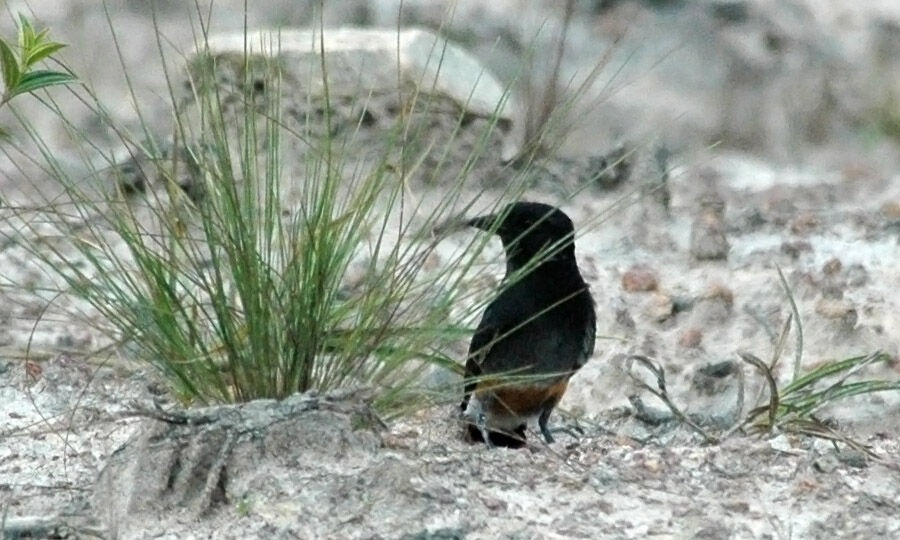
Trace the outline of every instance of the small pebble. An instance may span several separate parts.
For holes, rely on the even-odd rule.
[[[900,220],[900,200],[895,201],[890,201],[885,203],[881,206],[880,211],[884,216],[886,218],[890,220]]]
[[[847,281],[847,285],[850,287],[859,287],[868,283],[869,279],[868,273],[866,269],[862,264],[857,263],[851,265],[846,269],[845,274]]]
[[[634,266],[624,273],[622,279],[622,285],[625,290],[629,292],[640,292],[655,291],[658,287],[658,283],[656,275],[651,269],[643,266]]]
[[[723,304],[730,310],[732,308],[734,301],[734,294],[732,290],[725,286],[720,284],[715,284],[706,293],[703,298],[705,300],[709,300],[721,302]]]
[[[860,468],[858,469],[866,468],[869,464],[866,454],[860,451],[851,449],[841,451],[837,455],[837,459],[841,462],[853,468]]]
[[[782,243],[780,249],[782,253],[789,256],[793,259],[797,259],[801,253],[812,251],[812,246],[808,241],[802,240],[790,240]]]
[[[819,315],[838,323],[838,329],[843,332],[847,332],[851,331],[855,328],[858,321],[858,313],[853,304],[845,300],[825,297],[820,300],[816,305],[815,310]]]
[[[636,326],[635,322],[628,309],[623,307],[624,308],[617,309],[615,313],[615,319],[617,323],[626,329],[631,331],[635,330]]]
[[[697,300],[694,310],[700,320],[707,324],[715,324],[725,322],[731,314],[734,302],[734,296],[731,290],[721,285],[713,285],[702,297]]]
[[[658,293],[653,295],[653,296],[649,310],[650,317],[657,322],[662,322],[670,318],[673,314],[674,308],[674,304],[671,298],[667,295],[660,293]]]
[[[829,319],[840,319],[846,317],[847,313],[852,311],[856,311],[854,307],[850,302],[842,300],[837,300],[828,298],[824,298],[816,304],[815,309],[817,313]]]
[[[679,338],[678,341],[679,346],[687,348],[697,348],[701,344],[703,335],[701,330],[697,328],[689,328],[682,333]]]
[[[726,228],[724,222],[725,203],[721,196],[715,192],[706,194],[700,202],[700,207],[692,225],[690,237],[690,253],[695,260],[725,260],[730,249],[730,245],[726,236]]]
[[[819,219],[813,214],[809,213],[805,213],[798,216],[791,221],[790,229],[794,234],[803,235],[807,235],[815,231],[820,225]]]
[[[834,276],[838,274],[842,268],[842,262],[837,258],[835,257],[828,260],[823,266],[822,271],[824,275],[829,276]]]

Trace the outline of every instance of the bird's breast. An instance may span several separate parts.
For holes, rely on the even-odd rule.
[[[543,381],[530,381],[526,383],[518,381],[499,382],[487,380],[480,382],[474,392],[470,406],[473,410],[477,409],[485,414],[488,426],[497,428],[510,430],[531,418],[538,416],[549,404],[551,407],[561,399],[567,388],[569,376],[563,376]]]

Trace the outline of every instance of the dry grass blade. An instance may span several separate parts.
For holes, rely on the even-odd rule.
[[[797,418],[789,421],[783,424],[783,429],[789,431],[845,444],[850,447],[871,457],[877,459],[882,459],[879,455],[874,452],[871,446],[861,443],[815,418]]]
[[[870,456],[877,457],[870,448],[815,417],[815,413],[823,407],[843,398],[883,391],[900,391],[900,381],[878,380],[868,380],[848,382],[849,377],[875,362],[888,359],[887,355],[877,352],[871,354],[827,363],[809,373],[799,377],[783,388],[779,390],[771,370],[757,357],[749,353],[739,353],[741,359],[755,367],[765,376],[770,394],[769,404],[751,410],[742,425],[753,422],[760,414],[768,413],[768,423],[756,423],[753,427],[760,431],[769,432],[776,428],[781,430],[843,443]],[[822,390],[815,390],[815,385],[837,375],[841,376]]]
[[[736,399],[735,412],[735,423],[721,436],[721,440],[726,439],[742,428],[746,424],[747,418],[743,415],[746,383],[743,368],[739,363],[735,365],[738,386]],[[758,395],[754,403],[758,401],[759,397]]]
[[[694,422],[676,406],[669,396],[666,388],[665,375],[664,369],[649,358],[643,355],[632,354],[627,357],[627,372],[634,382],[639,386],[652,394],[664,402],[674,415],[682,422],[703,437],[705,443],[714,444],[718,442],[718,439],[714,437]],[[634,373],[633,368],[634,361],[638,363],[654,374],[656,381],[657,388],[652,387]]]
[[[765,317],[755,309],[749,305],[745,305],[743,308],[744,313],[751,317],[762,329],[766,334],[771,342],[775,343],[778,338],[766,317]]]
[[[777,270],[782,287],[789,302],[797,330],[796,337],[795,353],[793,369],[793,378],[799,377],[801,368],[804,340],[803,329],[798,308],[789,285],[780,267],[776,265]]]
[[[782,356],[787,342],[793,320],[793,313],[790,313],[784,323],[776,341],[772,356],[769,365],[769,369],[773,371],[776,367]]]
[[[743,426],[756,422],[752,427],[758,431],[769,432],[776,428],[844,443],[854,448],[872,455],[869,448],[822,422],[813,415],[829,404],[848,397],[884,391],[900,391],[900,381],[890,380],[849,380],[865,368],[876,362],[889,360],[888,356],[879,352],[824,363],[808,373],[802,374],[803,331],[798,308],[783,271],[777,268],[781,286],[789,302],[791,310],[774,344],[772,358],[768,366],[754,354],[739,352],[740,358],[757,369],[766,380],[766,385],[761,387],[754,403],[758,402],[765,388],[769,391],[769,403],[750,410],[744,420],[726,432],[726,437]],[[774,373],[786,346],[792,323],[797,327],[792,379],[790,383],[779,389]],[[763,413],[767,413],[767,423],[756,419]],[[767,328],[765,320],[755,316],[758,322]]]
[[[769,390],[769,403],[767,407],[759,407],[750,412],[748,416],[748,420],[752,421],[760,412],[768,410],[768,429],[770,430],[774,427],[779,407],[779,391],[771,370],[764,362],[754,355],[750,353],[739,352],[739,356],[743,361],[753,366],[762,373],[766,380]]]

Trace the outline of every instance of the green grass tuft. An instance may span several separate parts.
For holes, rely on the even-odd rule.
[[[426,206],[406,188],[414,175],[423,175],[424,153],[436,151],[419,139],[409,114],[385,132],[386,150],[367,167],[354,160],[353,138],[361,125],[334,129],[326,66],[323,60],[324,115],[299,129],[283,119],[285,89],[278,63],[244,57],[240,76],[230,85],[221,83],[213,57],[201,55],[191,67],[190,96],[184,97],[170,75],[170,98],[175,114],[171,149],[146,136],[152,131],[145,121],[135,137],[112,120],[90,89],[83,85],[74,93],[130,150],[135,166],[128,172],[71,124],[49,93],[44,102],[59,116],[90,171],[91,183],[76,178],[24,115],[17,116],[35,151],[33,161],[64,188],[63,198],[42,204],[39,210],[58,226],[66,215],[79,222],[76,233],[47,244],[30,244],[29,252],[66,283],[63,292],[85,301],[95,313],[93,324],[120,347],[158,369],[182,403],[199,404],[285,397],[297,391],[371,385],[377,389],[376,405],[389,410],[440,390],[420,388],[423,373],[432,369],[458,371],[458,364],[448,355],[450,345],[469,336],[467,324],[490,298],[472,301],[468,277],[488,239],[477,236],[470,247],[428,268],[438,240],[433,231],[461,207],[469,208],[475,201],[462,201],[462,185],[491,140],[488,130],[453,184]],[[512,179],[501,199],[512,199],[525,182]],[[412,102],[427,111],[431,95],[414,95]],[[34,233],[40,224],[28,218],[31,207],[18,215]],[[207,39],[200,30],[197,47],[203,51]],[[96,155],[106,155],[104,164],[96,165]],[[364,95],[352,108],[365,108]],[[298,148],[304,151],[299,164],[294,156]],[[14,145],[20,156],[31,150]],[[434,167],[450,167],[441,158]]]

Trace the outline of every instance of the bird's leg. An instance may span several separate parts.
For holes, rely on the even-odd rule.
[[[549,444],[554,442],[554,439],[552,435],[550,430],[547,425],[549,417],[552,411],[552,406],[544,408],[539,417],[538,423],[540,431],[544,437],[545,441]]]
[[[465,408],[462,414],[463,419],[471,426],[477,429],[486,445],[490,448],[494,446],[489,437],[490,434],[487,428],[487,416],[485,410],[485,404],[482,400],[484,399],[491,400],[491,397],[480,396],[476,394],[467,394],[464,399]]]
[[[475,424],[477,428],[480,432],[485,443],[489,448],[493,448],[494,446],[490,439],[489,433],[486,426],[486,416],[483,412],[479,412],[476,416],[475,420]]]

